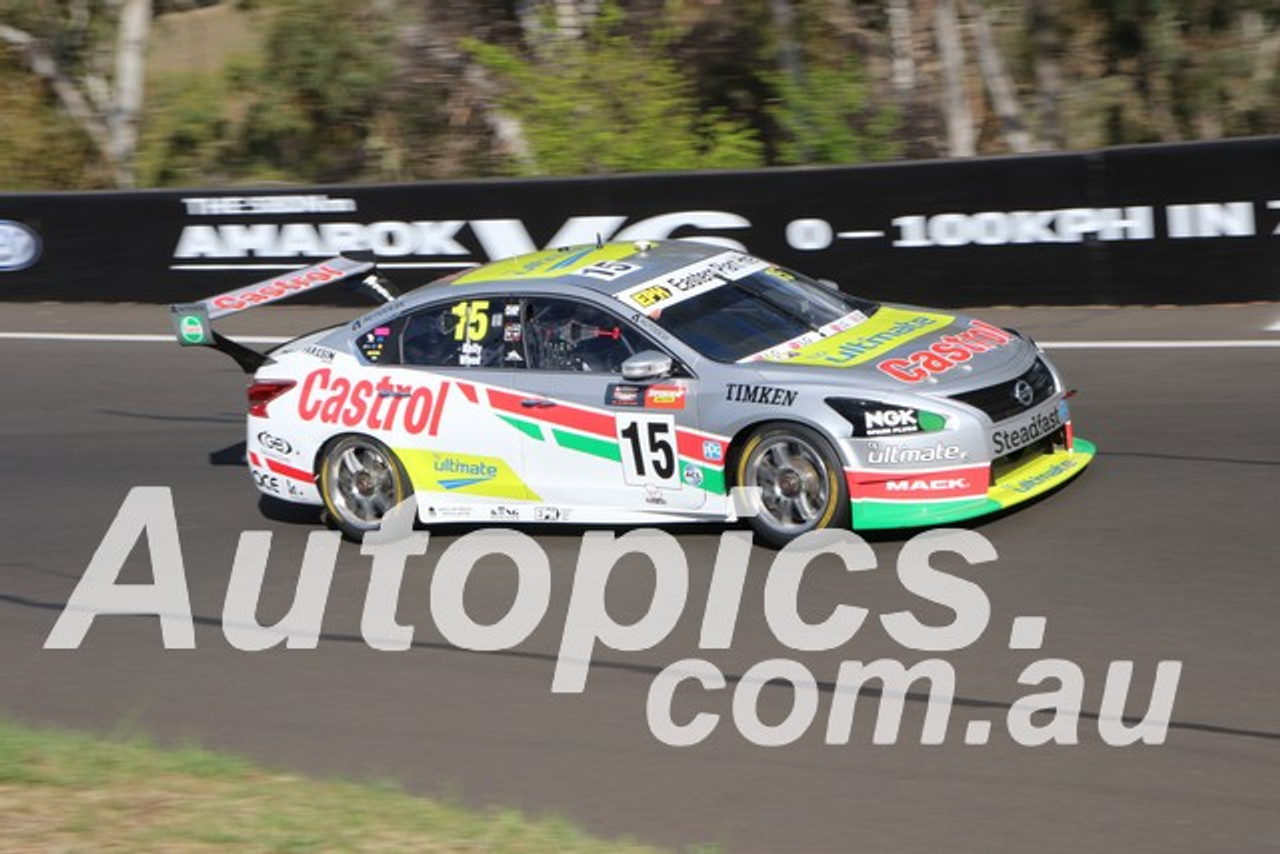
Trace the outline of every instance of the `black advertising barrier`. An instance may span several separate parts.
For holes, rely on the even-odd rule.
[[[695,237],[737,244],[781,264],[836,281],[852,292],[880,299],[941,306],[1199,303],[1280,300],[1280,137],[1045,155],[842,167],[675,173],[593,178],[432,182],[402,185],[44,194],[0,194],[0,300],[182,302],[281,273],[347,249],[374,249],[385,274],[404,289],[479,263],[540,247],[621,238]]]

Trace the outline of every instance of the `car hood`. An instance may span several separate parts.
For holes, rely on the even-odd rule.
[[[968,316],[898,305],[884,305],[869,318],[821,337],[797,339],[759,354],[749,363],[765,377],[780,382],[855,383],[860,386],[926,394],[953,393],[992,384],[1028,366],[1036,347],[1019,334]]]

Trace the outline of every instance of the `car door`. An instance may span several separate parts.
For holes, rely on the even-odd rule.
[[[516,379],[522,394],[519,402],[532,434],[542,439],[527,446],[526,472],[545,500],[563,505],[660,511],[694,510],[704,505],[701,469],[680,457],[681,436],[697,428],[696,380],[678,364],[672,376],[643,381],[627,381],[621,374],[622,361],[639,352],[663,349],[621,317],[593,303],[572,297],[526,297],[521,311],[519,334],[524,344],[526,368]]]
[[[498,295],[466,292],[453,299],[433,303],[404,316],[397,327],[400,366],[396,370],[437,378],[450,389],[433,436],[396,449],[426,510],[426,518],[481,518],[502,521],[520,518],[520,514],[508,506],[511,502],[538,501],[542,497],[528,483],[523,471],[531,437],[505,420],[493,403],[513,394],[524,362],[518,337],[511,334],[520,303]],[[485,504],[502,512],[468,513],[457,508]]]

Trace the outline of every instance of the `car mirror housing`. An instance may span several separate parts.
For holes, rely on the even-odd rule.
[[[672,359],[669,355],[653,350],[646,350],[631,356],[623,362],[621,368],[624,379],[636,381],[666,377],[672,373],[674,364]]]

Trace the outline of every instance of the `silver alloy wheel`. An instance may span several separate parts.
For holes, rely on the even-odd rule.
[[[348,437],[336,444],[326,456],[324,485],[327,499],[331,509],[345,525],[358,530],[371,530],[377,527],[385,514],[395,506],[403,489],[395,462],[380,444],[358,437]]]
[[[760,513],[771,526],[783,534],[797,534],[813,528],[828,511],[830,500],[828,467],[821,453],[806,440],[790,433],[778,433],[766,437],[750,451],[744,467],[743,486],[760,488]]]

